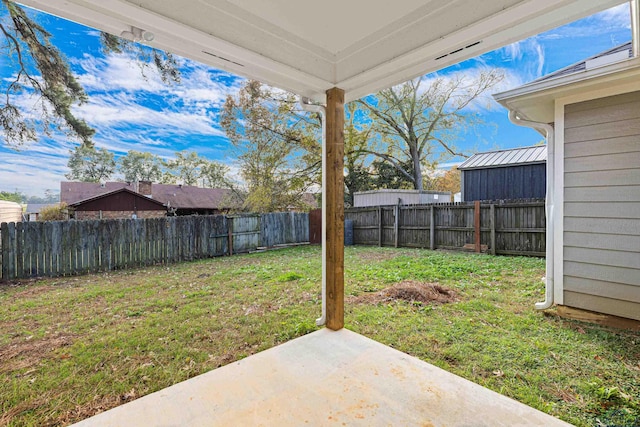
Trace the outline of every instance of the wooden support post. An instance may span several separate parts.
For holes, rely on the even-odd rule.
[[[379,247],[383,247],[383,213],[382,206],[378,206],[378,218],[379,222],[378,227],[379,225],[378,233]]]
[[[326,257],[326,325],[329,329],[338,330],[344,328],[344,174],[344,90],[337,88],[333,88],[327,91],[326,123],[327,163],[326,189],[322,190],[326,192],[327,207],[326,212],[326,242],[327,246]]]
[[[435,232],[436,234],[435,219],[435,206],[432,204],[430,208],[430,247],[431,251],[436,249],[436,239]]]
[[[490,208],[490,216],[491,238],[491,243],[490,241],[491,249],[491,253],[492,255],[496,255],[496,220],[495,205],[491,203]]]
[[[480,201],[475,201],[474,218],[474,228],[475,252],[480,254],[481,250],[481,239],[480,216]]]

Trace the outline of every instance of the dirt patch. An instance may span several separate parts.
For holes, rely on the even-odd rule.
[[[28,285],[25,290],[19,291],[13,294],[12,297],[14,299],[18,299],[29,298],[33,297],[58,289],[55,286],[45,285],[40,286],[36,285]]]
[[[48,356],[49,353],[63,347],[73,344],[73,335],[57,334],[57,335],[47,336],[41,339],[37,339],[28,337],[20,337],[16,339],[10,344],[0,347],[0,372],[8,372],[27,368],[37,366],[41,360]]]
[[[438,284],[413,281],[404,281],[374,293],[369,293],[350,298],[350,302],[357,303],[367,303],[371,304],[387,302],[399,300],[432,304],[442,304],[454,302],[458,300],[456,292]]]

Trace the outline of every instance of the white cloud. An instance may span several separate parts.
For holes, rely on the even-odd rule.
[[[577,38],[596,37],[599,35],[605,35],[617,31],[630,29],[631,25],[629,7],[629,3],[624,3],[620,5],[601,12],[572,23],[547,32],[537,36],[542,40],[555,40],[565,38]]]
[[[518,64],[518,69],[509,69],[509,74],[514,75],[519,75],[520,84],[532,80],[541,76],[544,70],[546,57],[544,47],[535,36],[531,38],[516,42],[506,46],[499,50],[505,66],[512,64]]]
[[[242,80],[229,74],[180,58],[182,80],[181,84],[165,85],[153,68],[146,69],[146,78],[142,76],[139,67],[124,55],[113,55],[102,58],[84,54],[81,58],[71,59],[89,96],[88,103],[74,107],[74,113],[86,120],[97,132],[93,139],[98,148],[105,148],[119,156],[132,149],[149,152],[165,159],[173,158],[176,151],[183,149],[195,150],[201,155],[212,158],[226,157],[218,142],[224,139],[224,134],[217,121],[218,112],[228,93],[235,93]],[[43,194],[45,189],[58,188],[68,170],[66,166],[70,150],[80,143],[69,138],[62,132],[55,132],[51,137],[42,136],[38,143],[26,144],[19,153],[0,146],[0,190],[12,191],[16,189],[30,195]],[[39,100],[26,92],[16,96],[14,100],[28,118],[37,119]]]

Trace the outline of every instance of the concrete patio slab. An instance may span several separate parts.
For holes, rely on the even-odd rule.
[[[76,424],[83,427],[94,426],[288,426],[311,425],[344,426],[444,426],[451,427],[542,426],[549,427],[570,425],[559,420],[401,352],[345,329],[334,331],[323,329],[154,393]]]

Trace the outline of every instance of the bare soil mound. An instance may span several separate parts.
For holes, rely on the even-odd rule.
[[[404,281],[377,292],[360,295],[356,297],[352,297],[351,301],[357,303],[380,303],[400,300],[433,304],[443,304],[458,301],[456,292],[451,289],[442,286],[438,284],[413,281]]]

